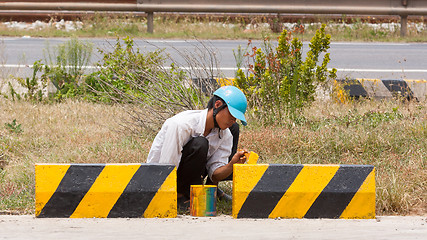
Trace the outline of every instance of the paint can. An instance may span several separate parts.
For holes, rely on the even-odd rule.
[[[210,216],[216,216],[216,209],[217,185],[191,185],[190,192],[190,215],[199,217]]]

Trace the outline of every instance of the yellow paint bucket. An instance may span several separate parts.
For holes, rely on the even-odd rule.
[[[199,217],[210,216],[216,216],[216,195],[217,185],[191,185],[190,192],[190,215]]]

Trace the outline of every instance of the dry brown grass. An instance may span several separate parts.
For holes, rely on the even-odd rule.
[[[273,163],[372,164],[377,168],[377,215],[390,214],[426,214],[426,191],[427,174],[426,170],[427,148],[427,103],[413,103],[366,101],[344,105],[331,102],[318,101],[304,113],[305,118],[299,123],[293,126],[258,126],[253,119],[249,119],[250,125],[242,129],[240,146],[259,153],[262,162]],[[34,162],[59,163],[108,163],[145,162],[152,140],[143,136],[134,136],[122,131],[119,125],[127,115],[121,106],[90,103],[79,101],[66,101],[61,103],[43,104],[34,104],[27,102],[14,102],[0,98],[0,168],[0,210],[17,210],[23,212],[32,213],[34,204]],[[5,127],[5,123],[11,123],[15,119],[24,131],[18,134]]]
[[[34,176],[34,163],[111,163],[134,162],[144,162],[150,146],[149,142],[127,136],[121,129],[118,123],[126,115],[120,106],[94,104],[85,102],[69,101],[57,104],[34,104],[27,102],[13,102],[0,98],[0,159],[3,164],[3,171],[0,171],[0,210],[9,209],[17,209],[26,212],[33,212]],[[4,124],[14,120],[22,126],[23,133],[15,133],[6,128]]]

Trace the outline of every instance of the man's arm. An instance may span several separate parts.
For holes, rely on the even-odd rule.
[[[240,150],[236,152],[236,153],[230,161],[229,163],[223,166],[216,169],[212,175],[212,180],[215,184],[216,183],[226,178],[232,173],[233,169],[233,165],[237,163],[243,163],[247,160],[246,159],[244,156],[245,152],[246,154],[248,152],[245,150]]]

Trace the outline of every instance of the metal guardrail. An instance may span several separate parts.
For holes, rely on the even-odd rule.
[[[31,2],[18,2],[0,1],[0,10],[37,10],[66,11],[110,11],[143,12],[147,13],[148,26],[147,31],[153,33],[153,12],[198,12],[221,13],[278,13],[321,14],[345,14],[368,15],[397,15],[401,17],[401,36],[406,35],[407,29],[407,15],[427,15],[427,0],[360,0],[356,1],[352,0],[261,0],[218,0],[214,2],[206,0],[134,0],[134,3],[111,3],[111,0],[102,2],[101,0],[83,1],[71,1],[66,2],[54,1],[49,2],[32,0]]]

